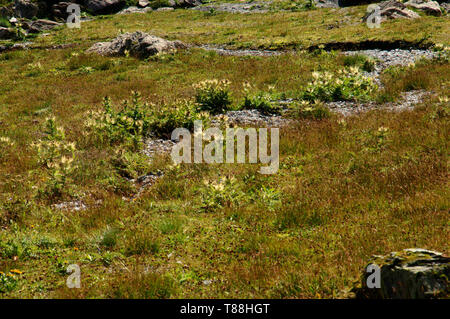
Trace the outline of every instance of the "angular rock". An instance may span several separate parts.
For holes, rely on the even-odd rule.
[[[29,0],[15,0],[15,13],[17,17],[30,19],[35,18],[37,14],[39,9],[37,5]]]
[[[30,33],[37,33],[50,30],[58,26],[62,25],[63,24],[57,22],[45,19],[37,19],[39,20],[28,22],[24,22],[22,27]]]
[[[367,280],[371,273],[364,271],[360,285],[352,290],[358,298],[384,298],[395,299],[400,298],[405,299],[418,298],[422,299],[427,298],[448,298],[450,294],[449,277],[450,279],[450,257],[445,256],[441,253],[433,251],[417,248],[412,248],[398,252],[394,252],[385,256],[374,256],[370,264],[374,264],[380,267],[380,288],[371,288],[367,287]]]
[[[155,10],[157,11],[172,11],[175,9],[172,7],[161,7],[157,9]]]
[[[441,16],[442,14],[441,8],[438,2],[434,1],[415,0],[411,0],[407,2],[404,4],[408,7],[414,8],[423,11],[428,15]]]
[[[170,41],[157,37],[148,34],[140,31],[132,33],[127,33],[120,35],[110,42],[100,42],[95,44],[86,51],[89,52],[93,52],[107,56],[122,56],[126,55],[126,50],[131,55],[140,58],[144,58],[161,53],[165,53],[172,52],[179,49],[184,49],[188,47],[180,41]]]
[[[130,7],[126,8],[117,13],[119,14],[123,14],[138,13],[146,13],[154,10],[150,7],[140,8],[133,6]]]
[[[148,6],[149,6],[149,1],[147,0],[139,0],[137,4],[138,7],[140,8],[144,8]]]
[[[177,0],[174,6],[176,8],[187,8],[194,7],[198,6],[202,4],[201,1],[197,0]]]
[[[0,39],[11,39],[15,38],[15,33],[13,29],[6,28],[4,27],[0,27]]]
[[[122,9],[123,9],[125,5],[125,1],[123,0],[86,0],[86,8],[91,12],[94,14],[107,14],[116,13]]]

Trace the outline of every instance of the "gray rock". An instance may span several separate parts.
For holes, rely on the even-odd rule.
[[[177,0],[174,6],[174,7],[179,8],[187,8],[194,7],[198,6],[202,4],[201,1],[195,0]]]
[[[407,2],[404,4],[408,7],[414,8],[423,11],[428,15],[441,16],[442,14],[441,8],[438,2],[434,1],[415,0],[411,0]]]
[[[421,17],[417,13],[411,10],[406,8],[406,5],[401,2],[394,0],[388,0],[378,4],[380,12],[381,20],[403,18],[413,19]],[[373,11],[369,12],[363,17],[363,21],[367,21],[367,19],[374,13],[374,9]]]
[[[91,12],[94,14],[107,14],[116,13],[122,9],[123,9],[125,5],[125,1],[123,0],[87,0],[86,3],[86,8]]]
[[[381,288],[368,288],[366,283],[369,275],[365,268],[362,278],[361,284],[353,289],[357,298],[385,298],[394,299],[401,298],[416,299],[448,297],[450,293],[449,279],[450,277],[450,258],[438,252],[416,248],[391,253],[385,256],[374,256],[370,264],[376,264],[380,269]]]
[[[175,9],[172,7],[161,7],[157,9],[155,10],[157,11],[172,11]]]
[[[17,17],[30,19],[35,18],[37,14],[39,9],[37,5],[29,0],[15,0],[15,13]]]
[[[23,22],[23,28],[30,33],[37,33],[50,30],[58,26],[61,26],[62,24],[57,22],[45,19],[38,19],[38,20],[27,22]]]
[[[135,56],[140,58],[144,58],[161,53],[166,53],[175,51],[179,49],[183,49],[187,48],[186,45],[179,41],[170,41],[144,33],[140,31],[132,33],[127,33],[120,35],[110,42],[100,42],[95,44],[86,51],[89,52],[93,52],[107,56],[124,56],[126,51],[128,51],[130,55]]]
[[[149,1],[147,0],[139,0],[137,6],[141,8],[144,8],[148,6],[149,5]]]
[[[126,8],[117,13],[119,14],[123,14],[138,13],[145,13],[153,11],[154,10],[150,7],[140,8],[133,6]]]

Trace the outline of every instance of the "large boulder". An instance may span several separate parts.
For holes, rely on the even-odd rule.
[[[180,41],[170,41],[157,37],[148,34],[140,31],[129,33],[122,34],[110,42],[102,42],[96,43],[87,50],[87,52],[94,52],[106,56],[125,56],[127,51],[131,55],[140,58],[144,58],[161,53],[166,53],[175,51],[179,49],[184,49],[188,47]]]
[[[125,7],[126,3],[124,0],[86,0],[86,6],[87,10],[94,14],[107,14],[116,13],[118,12]]]
[[[404,4],[408,7],[409,7],[423,11],[427,14],[429,15],[440,16],[442,15],[442,11],[440,6],[438,2],[434,1],[416,0],[410,0]]]
[[[378,4],[379,9],[379,13],[382,21],[388,19],[406,18],[411,19],[419,18],[420,16],[415,12],[409,9],[407,9],[405,4],[396,0],[388,0]],[[376,9],[374,8],[372,11],[367,13],[363,18],[364,21],[371,17]]]
[[[417,248],[413,248],[397,252],[393,252],[385,256],[374,256],[369,264],[365,269],[363,273],[361,283],[356,287],[353,290],[357,298],[374,298],[405,299],[418,298],[422,299],[427,298],[446,298],[450,297],[450,288],[449,284],[450,272],[450,258],[438,252]],[[368,280],[373,283],[371,276],[374,276],[373,270],[373,265],[376,265],[380,271],[379,281],[380,287],[368,287]],[[372,266],[369,273],[367,271],[369,265]]]
[[[37,4],[34,3],[29,0],[15,0],[15,13],[17,17],[30,19],[35,18],[37,14],[39,9]]]

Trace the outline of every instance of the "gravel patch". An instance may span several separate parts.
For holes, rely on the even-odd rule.
[[[211,11],[211,10],[219,12],[242,13],[264,13],[269,11],[269,5],[272,3],[268,1],[269,2],[259,2],[237,3],[224,3],[211,5],[199,6],[191,8],[189,10],[195,10],[207,12]]]
[[[291,120],[283,118],[281,115],[267,115],[263,114],[257,110],[242,110],[238,111],[230,111],[225,114],[227,118],[227,123],[230,125],[250,126],[267,127],[280,127],[289,124]],[[217,120],[213,120],[211,125],[215,125],[219,123]]]
[[[381,109],[393,111],[400,111],[409,109],[413,109],[415,105],[421,103],[425,97],[431,93],[423,90],[415,90],[413,91],[405,92],[401,94],[401,100],[396,103],[392,103],[378,104],[374,102],[364,103],[352,102],[346,101],[330,102],[325,104],[326,107],[330,108],[330,110],[341,114],[345,116],[353,115],[375,109]]]
[[[149,158],[153,158],[156,154],[162,154],[170,152],[175,144],[175,142],[170,140],[159,139],[155,139],[149,138],[144,143],[144,151],[143,149],[144,154],[148,156]]]
[[[373,78],[376,83],[380,86],[379,76],[385,69],[391,66],[406,66],[410,64],[414,63],[421,58],[432,59],[437,56],[437,53],[431,50],[409,49],[379,50],[381,49],[373,49],[369,50],[347,51],[341,52],[345,55],[364,55],[368,56],[376,60],[375,70],[371,72],[365,72],[365,76]]]

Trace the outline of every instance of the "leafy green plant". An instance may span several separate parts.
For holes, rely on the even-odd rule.
[[[360,54],[357,54],[353,55],[349,55],[344,57],[344,66],[348,67],[355,66],[353,67],[358,67],[367,72],[371,72],[375,70],[375,66],[376,64],[375,60],[365,55]]]
[[[232,102],[231,99],[231,95],[229,89],[230,82],[227,80],[219,80],[215,79],[213,80],[206,80],[201,82],[194,85],[194,89],[196,90],[195,99],[200,109],[201,110],[210,112],[212,114],[216,114],[223,113],[228,110]]]
[[[105,141],[110,144],[120,143],[128,145],[137,150],[141,145],[144,131],[148,130],[149,124],[149,109],[148,104],[140,102],[140,94],[137,92],[133,92],[131,102],[124,101],[119,111],[114,110],[110,99],[106,97],[103,102],[103,110],[95,111],[91,111],[87,113],[88,119],[84,122],[87,129],[94,132],[101,141]]]
[[[207,180],[204,181],[204,186],[201,190],[201,210],[206,212],[215,210],[220,208],[227,207],[234,207],[239,206],[242,200],[244,200],[245,195],[239,189],[238,184],[236,179],[232,177],[232,178],[225,177],[216,182],[211,182]]]
[[[9,292],[15,289],[17,285],[18,281],[18,280],[15,275],[14,275],[11,273],[6,274],[2,272],[0,272],[0,293],[4,293]]]
[[[47,170],[49,177],[47,181],[47,186],[46,191],[53,195],[61,195],[62,190],[67,183],[70,176],[76,168],[73,164],[75,157],[76,146],[74,142],[67,142],[65,137],[64,128],[57,126],[55,118],[51,117],[52,118],[47,118],[45,126],[45,137],[32,145],[37,150],[38,158],[38,162],[44,166]]]
[[[243,83],[244,89],[244,100],[240,106],[240,108],[245,109],[255,109],[259,110],[262,114],[280,114],[281,109],[273,104],[270,99],[270,94],[266,92],[260,92],[253,94],[250,92],[252,88],[251,84],[247,82]]]
[[[178,101],[171,104],[156,105],[141,102],[139,93],[133,92],[131,102],[124,101],[120,110],[114,111],[110,98],[105,98],[103,104],[103,110],[95,111],[89,111],[87,115],[88,119],[85,121],[85,125],[90,132],[95,134],[101,141],[111,144],[123,144],[134,150],[141,149],[143,138],[147,135],[155,137],[169,137],[174,129],[182,127],[189,129],[193,128],[195,119],[205,121],[210,115],[206,112],[199,112],[196,104],[188,100]]]
[[[335,74],[328,72],[312,72],[313,82],[308,83],[302,94],[302,99],[309,101],[319,100],[327,102],[333,101],[354,100],[368,100],[377,87],[371,78],[364,77],[356,67],[351,67],[347,69],[340,70]]]
[[[311,103],[307,101],[301,101],[299,104],[295,104],[291,109],[290,113],[292,117],[296,118],[309,119],[319,120],[327,118],[331,116],[329,109],[323,106],[323,104],[318,101]]]
[[[9,21],[6,17],[0,16],[0,27],[10,28],[11,27],[11,23]]]
[[[197,105],[191,101],[187,100],[173,102],[174,103],[152,108],[149,118],[149,132],[152,136],[169,138],[174,129],[179,128],[185,128],[191,130],[193,129],[195,120],[201,120],[207,127],[209,120],[209,113],[199,111]]]

